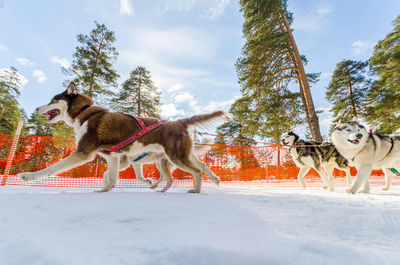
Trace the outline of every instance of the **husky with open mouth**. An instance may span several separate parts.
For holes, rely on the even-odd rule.
[[[386,184],[384,190],[388,190],[390,187],[392,178],[394,174],[391,171],[392,168],[400,170],[400,136],[395,136],[383,135],[376,133],[369,133],[365,127],[357,122],[353,121],[340,123],[334,128],[331,134],[331,139],[337,150],[357,168],[358,172],[350,188],[345,191],[352,194],[359,192],[369,193],[370,191],[369,175],[371,174],[372,169],[382,168],[385,174]],[[362,190],[359,189],[363,186]]]
[[[91,161],[98,154],[106,159],[108,166],[107,174],[104,174],[104,188],[99,191],[106,192],[115,187],[121,166],[121,159],[124,155],[128,158],[137,158],[146,153],[156,153],[167,159],[161,168],[161,175],[166,176],[171,173],[167,168],[172,165],[194,175],[196,180],[194,189],[188,191],[192,193],[200,193],[202,185],[202,170],[206,173],[215,184],[219,184],[220,180],[204,163],[199,160],[193,152],[193,144],[189,134],[188,129],[194,126],[203,126],[220,121],[225,122],[229,120],[230,115],[222,111],[216,111],[212,113],[194,116],[190,118],[173,121],[162,121],[152,118],[140,118],[121,113],[110,112],[105,108],[98,106],[93,106],[93,100],[89,97],[79,93],[74,83],[70,83],[65,91],[53,97],[49,104],[37,108],[37,112],[48,117],[49,124],[61,121],[74,128],[76,134],[77,150],[73,154],[49,167],[36,172],[22,173],[17,175],[26,181],[36,180],[63,172]]]
[[[346,172],[347,181],[350,185],[351,181],[350,169],[348,166],[348,162],[336,149],[331,143],[321,143],[313,141],[308,141],[300,140],[298,135],[292,132],[287,132],[281,135],[280,141],[284,148],[288,148],[293,160],[300,169],[297,177],[299,182],[303,189],[305,189],[306,185],[303,178],[312,167],[318,172],[326,186],[330,191],[334,191],[334,182],[333,169],[336,168],[340,169]]]

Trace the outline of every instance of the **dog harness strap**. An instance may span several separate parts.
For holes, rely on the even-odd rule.
[[[301,147],[301,148],[298,154],[297,161],[304,165],[305,165],[303,161],[302,162],[301,158],[304,152],[305,147]]]
[[[394,138],[390,138],[391,142],[391,146],[387,154],[381,159],[379,160],[381,161],[390,155],[394,148],[395,143],[393,139]]]
[[[324,159],[325,159],[329,160],[333,153],[335,149],[336,148],[332,145],[331,149],[329,150]]]
[[[149,126],[146,126],[142,120],[136,117],[132,116],[135,119],[142,129],[140,132],[124,141],[121,143],[111,148],[105,149],[104,151],[114,152],[121,153],[120,149],[137,140],[152,130],[164,124],[163,120],[159,122]]]
[[[142,154],[136,158],[131,161],[136,162],[147,156],[150,152],[146,152]]]
[[[80,114],[87,109],[91,107],[91,105],[84,105],[73,117],[73,121],[75,121],[75,120],[79,114]]]

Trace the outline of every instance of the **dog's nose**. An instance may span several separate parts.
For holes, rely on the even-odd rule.
[[[38,113],[39,109],[40,108],[36,108],[36,113]]]
[[[361,139],[362,138],[362,134],[358,134],[356,135],[357,139]]]

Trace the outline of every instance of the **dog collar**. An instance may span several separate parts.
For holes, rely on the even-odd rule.
[[[79,114],[80,114],[87,109],[91,107],[91,105],[84,105],[73,117],[73,121],[75,121],[75,120]]]

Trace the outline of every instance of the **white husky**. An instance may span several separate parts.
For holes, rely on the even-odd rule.
[[[357,122],[352,121],[350,122],[339,123],[333,130],[331,136],[332,143],[336,146],[337,150],[357,168],[358,172],[350,188],[345,191],[353,194],[359,191],[367,193],[370,191],[369,176],[373,168],[381,168],[384,170],[386,181],[386,185],[385,190],[389,190],[391,181],[394,174],[391,171],[391,167],[400,170],[400,136],[395,136],[383,135],[375,133],[369,133],[365,127]],[[363,186],[362,190],[359,189]]]

